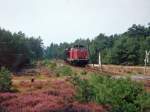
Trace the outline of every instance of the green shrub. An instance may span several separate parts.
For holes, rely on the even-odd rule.
[[[139,94],[135,102],[136,104],[140,106],[141,111],[148,112],[150,111],[150,94],[145,92],[141,93],[143,94]]]
[[[41,61],[41,65],[45,65],[44,66],[48,65],[48,64],[50,61],[46,59]]]
[[[61,67],[57,67],[56,70],[56,74],[60,76],[71,76],[73,73],[72,69],[70,68],[72,67],[66,66],[59,66]]]
[[[88,102],[92,100],[94,95],[94,92],[92,88],[93,88],[93,85],[90,85],[87,80],[83,79],[85,80],[83,80],[78,83],[80,86],[78,89],[78,95],[75,97],[78,99],[82,102]]]
[[[53,70],[57,67],[57,64],[54,62],[46,59],[42,61],[42,65],[43,65]]]
[[[54,70],[57,66],[58,65],[54,62],[50,62],[47,66],[51,69]]]
[[[48,60],[43,60],[42,62],[42,66],[43,65],[47,67],[52,71],[55,72],[56,76],[59,76],[57,77],[62,76],[69,76],[73,74],[73,72],[71,68],[71,67],[65,65],[61,65],[61,64],[57,66],[56,62]]]
[[[144,112],[145,109],[149,109],[150,107],[150,94],[145,92],[143,86],[140,84],[132,81],[128,78],[124,79],[113,79],[109,77],[105,76],[95,75],[92,74],[90,78],[88,79],[74,78],[73,83],[76,87],[77,89],[77,93],[76,97],[79,101],[86,102],[94,102],[100,104],[107,104],[112,106],[112,112]]]
[[[83,72],[82,70],[80,74],[83,75],[87,75],[87,73],[84,69]]]
[[[6,68],[2,67],[0,70],[0,92],[7,92],[11,90],[12,84],[12,80],[11,82],[12,77],[11,79],[11,74]]]

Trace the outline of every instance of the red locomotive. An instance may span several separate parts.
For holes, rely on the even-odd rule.
[[[65,50],[66,54],[66,61],[71,64],[75,65],[84,66],[87,64],[88,64],[89,58],[88,50],[83,46],[81,45],[76,45],[71,48],[69,48]]]

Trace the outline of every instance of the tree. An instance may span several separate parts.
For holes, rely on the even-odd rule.
[[[11,74],[10,73],[6,68],[2,67],[0,70],[0,92],[7,92],[11,90],[12,83],[11,78]]]

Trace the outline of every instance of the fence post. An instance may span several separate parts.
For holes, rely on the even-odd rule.
[[[145,63],[144,68],[144,75],[146,75],[146,68],[147,64],[146,61],[146,57],[144,60]]]
[[[149,59],[150,51],[145,50],[147,51],[145,51],[145,55],[144,64],[145,62],[144,69],[144,75],[146,75],[147,62],[148,63],[149,63]]]
[[[102,72],[102,67],[101,56],[100,51],[99,54],[99,66]]]

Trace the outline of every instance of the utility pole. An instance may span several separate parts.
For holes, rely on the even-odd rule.
[[[150,51],[145,50],[147,51],[145,51],[145,55],[144,64],[145,62],[144,71],[145,76],[146,74],[147,63],[149,63],[149,59]]]
[[[101,57],[101,53],[99,51],[99,66],[102,72],[102,66]]]

